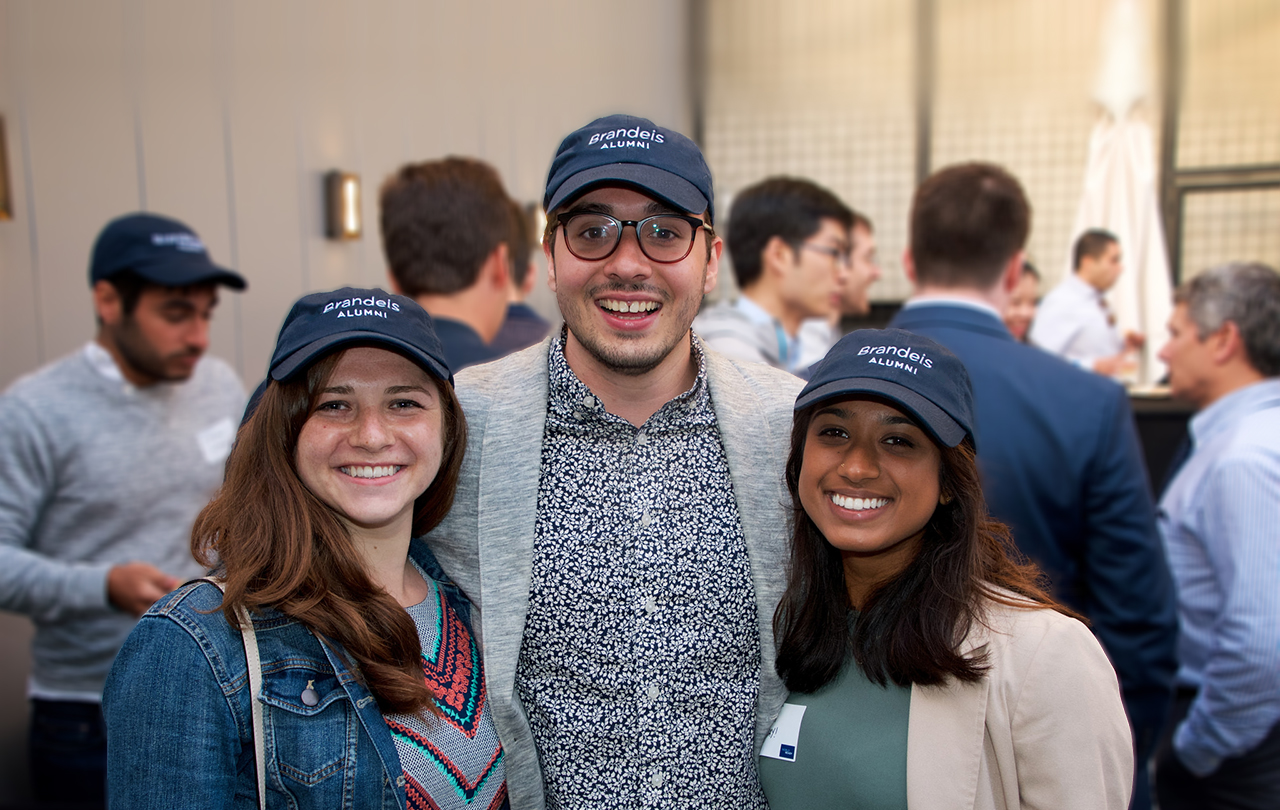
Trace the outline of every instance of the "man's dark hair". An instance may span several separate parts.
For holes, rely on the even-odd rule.
[[[1175,303],[1184,304],[1201,340],[1230,321],[1237,325],[1250,365],[1266,378],[1280,376],[1280,274],[1268,265],[1255,262],[1232,262],[1208,269],[1178,287],[1174,297]]]
[[[380,226],[384,251],[392,275],[403,294],[412,297],[424,294],[449,295],[474,285],[483,262],[498,245],[511,239],[511,204],[496,170],[482,161],[460,157],[448,157],[440,160],[406,164],[384,182],[380,191]]]
[[[1021,185],[1013,175],[995,164],[974,162],[951,166],[934,173],[918,187],[913,199],[910,217],[910,248],[918,283],[940,286],[987,289],[997,283],[1008,261],[1024,247],[1030,230],[1031,209]]]
[[[740,191],[730,210],[726,242],[739,288],[744,288],[756,282],[762,274],[761,256],[766,246],[773,237],[779,237],[795,251],[799,250],[802,243],[819,230],[823,219],[833,219],[850,231],[855,221],[854,212],[831,192],[808,180],[789,177],[772,177]]]
[[[511,234],[508,242],[509,258],[513,283],[517,289],[523,285],[528,274],[533,246],[531,229],[525,209],[518,201],[512,199],[510,203],[511,213]]]
[[[121,302],[122,312],[125,316],[132,316],[137,306],[142,294],[148,287],[159,286],[143,278],[131,270],[120,270],[105,279],[115,290]]]
[[[1072,262],[1073,272],[1078,272],[1085,257],[1095,259],[1100,258],[1107,250],[1110,245],[1118,243],[1118,239],[1115,234],[1103,229],[1093,228],[1086,231],[1079,236],[1073,246]]]

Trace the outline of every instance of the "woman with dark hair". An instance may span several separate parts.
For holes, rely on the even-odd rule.
[[[1034,566],[1017,561],[1004,526],[989,519],[975,461],[973,403],[968,375],[958,358],[926,338],[893,329],[855,331],[836,344],[798,397],[786,477],[795,513],[787,588],[774,616],[778,672],[792,693],[761,753],[760,778],[772,809],[824,807],[893,808],[1040,808],[1094,810],[1127,808],[1133,772],[1131,741],[1115,675],[1099,644],[1081,621],[1041,590]]]
[[[503,753],[490,717],[478,647],[469,628],[469,605],[418,537],[437,525],[451,507],[466,443],[466,424],[430,318],[413,300],[378,290],[343,289],[304,297],[294,305],[281,330],[262,397],[236,437],[222,489],[198,517],[191,536],[194,557],[214,570],[214,580],[191,582],[160,600],[143,617],[116,659],[103,696],[109,743],[108,794],[112,808],[211,807],[242,808],[497,808],[507,806]]]

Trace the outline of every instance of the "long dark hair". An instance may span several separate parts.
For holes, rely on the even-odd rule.
[[[298,476],[295,463],[298,437],[342,354],[336,351],[313,364],[305,374],[285,383],[271,381],[253,415],[242,427],[228,459],[224,486],[198,516],[192,534],[192,553],[202,565],[219,568],[225,579],[224,615],[233,626],[238,626],[235,610],[240,604],[251,610],[269,606],[301,622],[323,639],[334,641],[352,660],[384,711],[407,713],[432,707],[432,695],[422,676],[417,629],[405,610],[369,577],[349,533],[332,509],[310,492]],[[439,391],[443,414],[443,452],[439,473],[415,503],[412,533],[418,537],[438,525],[452,505],[466,443],[466,420],[451,386],[432,377]]]
[[[846,586],[841,552],[829,544],[800,504],[799,480],[808,430],[817,408],[828,403],[816,403],[796,414],[785,478],[792,498],[793,533],[786,589],[773,618],[775,635],[779,640],[776,667],[790,691],[812,692],[834,679],[850,655],[870,680],[883,686],[890,680],[899,686],[943,684],[949,676],[968,683],[980,679],[986,670],[984,654],[963,655],[960,647],[975,623],[983,620],[983,603],[989,600],[1016,606],[1050,608],[1075,616],[1044,593],[1038,569],[1024,561],[1012,545],[1007,527],[989,517],[981,488],[973,445],[968,438],[955,448],[942,447],[941,491],[949,501],[936,509],[926,526],[919,555],[897,577],[876,587],[868,597],[852,630],[849,625],[850,600]]]

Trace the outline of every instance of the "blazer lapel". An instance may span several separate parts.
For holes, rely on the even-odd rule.
[[[480,445],[477,517],[482,614],[480,618],[491,697],[494,706],[511,706],[515,675],[528,604],[542,445],[548,398],[547,341],[543,341],[542,351],[527,353],[524,366],[514,369],[506,379],[495,382]]]
[[[966,684],[951,680],[943,686],[912,686],[908,734],[907,777],[908,805],[915,810],[951,810],[974,807],[984,751],[986,709],[990,688],[989,678],[984,678],[976,683]],[[967,654],[985,641],[985,631],[977,627],[963,647]]]

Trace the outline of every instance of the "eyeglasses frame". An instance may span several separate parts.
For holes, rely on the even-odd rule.
[[[627,225],[634,228],[637,238],[637,244],[642,253],[648,260],[661,264],[673,264],[683,261],[691,254],[699,230],[706,229],[712,239],[715,234],[713,227],[701,219],[690,215],[674,213],[660,213],[638,220],[621,220],[611,215],[598,211],[579,211],[562,212],[555,217],[559,226],[563,227],[573,218],[579,216],[601,216],[618,224],[618,235],[613,246],[605,255],[595,258],[586,258],[578,255],[572,248],[566,235],[566,247],[573,256],[581,261],[603,261],[613,255],[620,245]],[[678,218],[695,227],[684,254],[675,259],[657,259],[649,255],[639,237],[640,225],[658,218]]]

